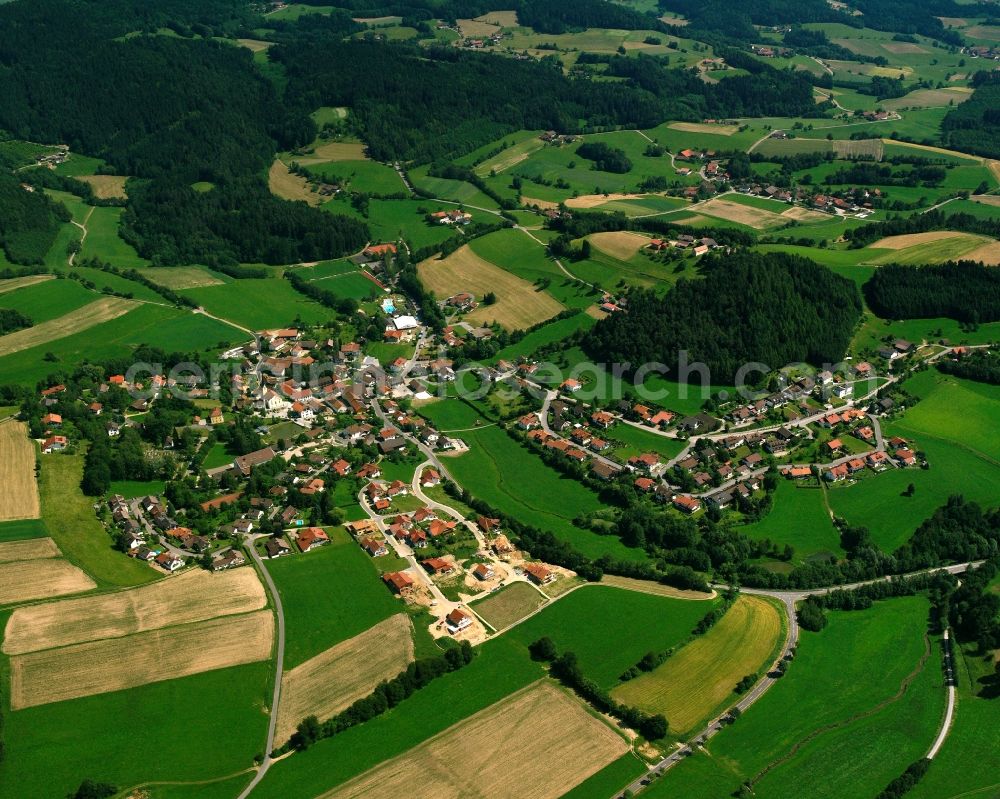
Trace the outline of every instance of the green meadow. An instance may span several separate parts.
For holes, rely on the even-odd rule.
[[[598,436],[612,443],[615,448],[614,452],[618,459],[624,461],[631,457],[641,454],[651,452],[659,455],[666,460],[672,459],[683,451],[688,443],[678,439],[670,438],[624,423],[618,423],[607,431],[597,432]]]
[[[342,528],[330,528],[327,533],[332,537],[330,544],[307,553],[299,553],[292,543],[294,554],[266,561],[266,567],[278,588],[286,619],[285,668],[292,668],[336,644],[360,633],[403,609],[403,605],[396,600],[380,579],[372,560]]]
[[[9,292],[3,295],[2,303],[3,307],[17,310],[26,315],[36,324],[58,318],[99,299],[97,295],[89,291],[77,282],[69,279],[58,279],[45,281]]]
[[[878,603],[867,611],[829,613],[829,625],[819,633],[803,631],[795,658],[789,665],[787,674],[734,724],[709,741],[706,750],[682,761],[647,791],[653,799],[677,796],[710,799],[727,796],[771,765],[771,770],[753,785],[754,795],[774,799],[800,796],[803,784],[808,784],[810,797],[873,796],[927,750],[937,731],[945,699],[937,646],[924,643],[929,603],[922,597],[910,597]]]
[[[148,266],[149,262],[139,256],[133,247],[120,238],[119,231],[120,219],[124,209],[116,207],[98,207],[93,207],[86,220],[87,235],[83,240],[83,246],[77,258],[85,259],[91,257],[96,257],[115,266],[123,268]]]
[[[180,293],[196,301],[210,313],[256,330],[286,326],[298,318],[308,323],[328,321],[334,315],[331,310],[295,291],[289,282],[280,278],[236,280],[222,284],[181,290]],[[334,281],[330,281],[329,289],[333,290]]]
[[[838,532],[834,527],[825,503],[826,489],[820,486],[814,477],[806,481],[794,481],[782,479],[773,498],[773,507],[762,520],[740,527],[740,532],[756,540],[767,538],[780,546],[791,545],[795,550],[795,562],[801,562],[808,559],[843,555]]]
[[[49,536],[49,532],[44,522],[40,518],[30,520],[23,520],[0,522],[0,543],[44,537]]]

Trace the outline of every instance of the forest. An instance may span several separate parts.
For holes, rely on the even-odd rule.
[[[942,136],[945,146],[983,156],[994,158],[1000,157],[1000,77],[997,73],[977,72],[973,79],[974,92],[968,100],[949,111],[942,122]]]
[[[263,178],[276,150],[310,142],[316,128],[305,112],[287,107],[255,67],[249,50],[209,39],[143,35],[123,39],[124,34],[166,27],[201,37],[238,31],[253,18],[247,5],[237,0],[176,0],[155,4],[129,0],[111,0],[98,4],[75,0],[41,0],[0,6],[0,61],[6,68],[0,86],[0,127],[18,138],[68,144],[72,150],[103,159],[106,172],[135,176],[129,191],[135,196],[126,219],[127,236],[143,256],[164,264],[240,260],[276,263],[338,256],[357,249],[368,238],[363,224],[278,199],[268,192]],[[198,198],[190,184],[201,181],[213,184],[213,190]]]
[[[53,201],[41,191],[29,191],[22,187],[16,177],[9,173],[0,172],[0,242],[7,259],[13,263],[27,265],[40,264],[52,244],[61,224],[69,221],[71,215],[62,204]]]
[[[33,320],[15,309],[4,308],[0,308],[0,335],[5,335],[12,332],[33,326]]]
[[[939,371],[956,377],[994,385],[1000,385],[1000,353],[986,350],[974,350],[964,354],[957,360],[941,360],[936,365]]]
[[[694,281],[681,280],[664,298],[645,290],[628,295],[628,313],[614,314],[597,323],[582,343],[588,354],[598,362],[625,364],[665,363],[679,380],[673,366],[682,352],[688,351],[688,362],[706,363],[713,383],[732,383],[743,364],[757,363],[775,369],[797,361],[814,364],[837,363],[844,354],[861,311],[861,299],[854,284],[807,259],[789,255],[743,252],[722,256],[706,256],[700,267],[705,279]],[[756,369],[750,379],[763,377]]]
[[[863,288],[867,303],[874,313],[885,319],[912,319],[946,317],[970,324],[1000,320],[1000,273],[993,267],[970,261],[958,261],[934,265],[918,266],[886,265],[877,270]]]

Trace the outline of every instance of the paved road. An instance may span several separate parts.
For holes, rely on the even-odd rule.
[[[953,656],[952,642],[950,636],[950,631],[946,629],[943,636],[944,658],[947,693],[947,706],[945,716],[938,735],[926,756],[929,759],[934,759],[949,734],[953,721],[956,699],[956,685]]]
[[[277,620],[277,643],[276,662],[277,662],[268,729],[263,761],[254,777],[237,799],[245,799],[265,776],[272,762],[270,754],[274,747],[274,741],[283,672],[283,665],[285,645],[285,622],[280,595],[263,561],[257,552],[254,543],[259,536],[253,536],[247,539],[247,549],[264,577],[273,601]]]

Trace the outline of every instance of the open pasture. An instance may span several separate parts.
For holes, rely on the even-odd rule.
[[[275,328],[288,325],[297,317],[308,323],[324,322],[331,318],[333,312],[314,301],[295,291],[289,282],[280,278],[265,278],[261,279],[243,279],[221,284],[181,290],[183,294],[194,300],[209,312],[217,316],[256,330]],[[325,287],[336,290],[333,283]]]
[[[182,266],[180,267],[150,267],[139,270],[142,275],[152,281],[171,290],[177,290],[219,285],[226,282],[209,272],[206,268],[195,266]]]
[[[502,630],[533,612],[545,602],[546,598],[533,587],[524,582],[517,582],[473,605],[474,611],[496,630]]]
[[[87,591],[95,587],[95,583],[81,570],[67,561],[60,558],[44,558],[40,559],[0,563],[0,605]]]
[[[135,249],[119,236],[120,221],[124,209],[120,207],[104,206],[95,206],[90,209],[85,224],[88,233],[83,240],[78,259],[94,257],[118,267],[125,268],[146,266],[149,262],[139,256]]]
[[[799,562],[814,557],[840,556],[842,552],[838,533],[833,524],[824,502],[824,490],[811,478],[800,486],[798,481],[782,480],[774,496],[774,503],[769,513],[761,520],[741,528],[742,533],[756,540],[767,538],[781,546],[790,545],[795,548],[795,560]]]
[[[8,420],[0,423],[0,521],[35,518],[40,514],[39,496],[35,476],[35,464],[36,460],[35,445],[28,437],[27,424],[12,420]]]
[[[0,358],[51,342],[56,339],[64,338],[125,315],[137,306],[135,302],[115,297],[107,297],[95,301],[55,319],[0,337]]]
[[[722,219],[751,227],[757,230],[762,230],[780,226],[786,222],[781,215],[772,211],[747,205],[728,199],[712,199],[696,206],[698,213]]]
[[[533,135],[504,149],[499,153],[489,158],[474,167],[474,173],[480,177],[485,177],[493,173],[499,174],[528,159],[534,152],[543,148],[546,144],[537,135]]]
[[[58,547],[52,539],[47,537],[0,543],[0,563],[60,557],[61,553]]]
[[[318,163],[309,167],[311,172],[331,181],[344,181],[352,191],[378,195],[407,194],[406,187],[401,178],[392,167],[370,160],[338,160],[326,163]]]
[[[31,319],[35,326],[51,321],[77,310],[99,298],[75,280],[67,279],[58,279],[53,281],[45,281],[22,287],[5,295],[3,299],[3,307],[17,310]]]
[[[397,797],[402,791],[438,799],[457,799],[471,795],[516,799],[555,799],[626,753],[628,746],[622,737],[586,711],[577,699],[547,682],[539,682],[508,698],[483,710],[401,756],[375,768],[343,786],[322,795],[321,799],[333,799]]]
[[[97,175],[81,176],[77,179],[89,184],[92,188],[95,196],[99,199],[126,199],[127,195],[125,187],[128,176],[104,175]]]
[[[274,616],[268,609],[239,616],[153,630],[121,638],[112,638],[13,656],[11,660],[11,707],[16,709],[131,688],[151,683],[267,659],[271,654],[274,631]]]
[[[890,263],[913,264],[930,264],[963,258],[968,258],[994,263],[1000,252],[996,241],[984,236],[948,231],[931,231],[929,232],[886,237],[870,245],[871,250],[889,250],[879,254],[868,262],[877,265]],[[973,257],[972,253],[978,253],[977,257]]]
[[[276,732],[276,742],[283,743],[291,736],[299,722],[309,715],[316,715],[321,721],[330,718],[370,693],[381,682],[395,676],[414,660],[414,647],[409,616],[400,613],[386,619],[360,634],[338,644],[284,673]]]
[[[170,625],[186,624],[258,610],[266,605],[266,596],[256,572],[248,567],[214,574],[202,570],[190,571],[134,589],[20,608],[11,615],[4,635],[3,652],[13,655],[57,647],[63,647],[106,638],[120,638]]]
[[[522,279],[480,257],[467,246],[463,246],[443,260],[429,259],[418,264],[418,273],[425,286],[439,298],[443,299],[463,291],[471,292],[479,301],[488,292],[496,293],[497,301],[494,305],[482,305],[466,316],[470,322],[483,323],[495,321],[510,330],[527,328],[558,314],[564,307],[547,293],[537,289]]]
[[[43,282],[54,279],[54,275],[45,274],[40,275],[30,275],[16,278],[0,279],[0,295],[22,288],[34,285]]]
[[[592,245],[615,258],[626,261],[636,255],[644,246],[648,245],[650,238],[641,234],[625,231],[603,232],[592,234],[588,238]]]
[[[783,630],[782,615],[775,605],[763,598],[745,595],[740,597],[721,619],[706,633],[685,646],[654,670],[641,675],[613,690],[612,694],[619,701],[652,713],[663,713],[668,720],[672,732],[682,737],[722,708],[733,695],[736,684],[747,674],[761,672],[768,666],[780,643]]]

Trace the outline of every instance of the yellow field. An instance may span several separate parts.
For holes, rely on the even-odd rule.
[[[881,162],[884,154],[884,145],[882,139],[867,139],[865,140],[835,140],[831,142],[834,153],[838,158],[848,159],[862,157],[870,157]]]
[[[712,199],[697,206],[698,213],[724,219],[749,226],[758,229],[764,229],[781,225],[785,223],[780,215],[767,210],[721,199]]]
[[[124,199],[128,197],[125,189],[126,176],[102,175],[93,175],[91,176],[81,176],[76,179],[86,182],[92,186],[95,196],[100,199],[113,199],[113,198]]]
[[[177,290],[204,287],[223,284],[223,281],[215,277],[200,267],[192,266],[184,267],[151,267],[138,270],[146,278],[160,285],[173,290]]]
[[[606,584],[614,587],[671,598],[689,600],[709,600],[714,598],[717,594],[714,590],[710,593],[679,589],[649,580],[636,579],[606,574],[601,580],[601,584]]]
[[[58,318],[0,337],[0,356],[4,356],[59,339],[90,328],[124,315],[137,306],[134,301],[113,297],[108,297],[97,300]]]
[[[975,156],[949,149],[885,138],[881,142],[888,144],[892,144],[919,150],[947,155],[978,162],[982,162],[983,159]]]
[[[4,634],[3,651],[8,654],[18,654],[108,638],[118,638],[170,625],[185,624],[257,610],[266,606],[266,596],[256,572],[248,567],[214,574],[200,570],[187,572],[140,587],[97,596],[79,598],[18,609],[11,615]]]
[[[897,235],[886,237],[870,245],[872,249],[884,249],[896,251],[943,240],[969,238],[977,240],[980,238],[972,235],[954,231],[929,231],[921,233]]]
[[[39,498],[35,474],[36,457],[34,444],[28,437],[27,424],[9,419],[0,423],[0,521],[31,518],[38,518],[40,511]]]
[[[475,19],[458,19],[457,23],[462,36],[469,38],[481,38],[488,37],[498,30],[498,26],[481,21],[482,17]]]
[[[365,145],[361,142],[341,142],[324,143],[316,147],[311,157],[323,162],[355,160],[367,160]],[[305,163],[305,159],[297,159]]]
[[[601,232],[590,235],[589,240],[594,247],[619,260],[628,261],[645,246],[649,244],[650,238],[640,234],[624,231],[617,231],[613,232]]]
[[[723,708],[737,684],[745,675],[760,671],[771,664],[767,662],[782,634],[782,618],[777,608],[762,598],[742,595],[720,621],[706,633],[684,647],[652,672],[645,673],[613,690],[611,695],[619,701],[652,713],[663,713],[668,720],[672,732],[682,737]]]
[[[0,563],[0,605],[87,591],[97,586],[82,570],[60,558],[45,558],[41,559]]]
[[[2,294],[21,288],[33,285],[48,280],[54,279],[54,275],[47,275],[30,275],[21,277],[5,279],[0,280],[0,294]]]
[[[521,201],[524,206],[529,208],[533,206],[541,210],[554,209],[558,208],[558,203],[551,201],[539,199],[522,195]]]
[[[321,721],[332,717],[367,695],[381,682],[396,677],[415,657],[409,617],[401,613],[387,619],[364,632],[321,653],[284,674],[282,680],[281,698],[276,729],[276,741],[280,744],[289,739],[299,722],[309,715],[316,715]]]
[[[725,136],[731,136],[739,131],[739,126],[733,125],[709,124],[681,122],[676,122],[669,125],[670,129],[693,133],[701,133]]]
[[[131,688],[150,683],[267,659],[271,654],[275,619],[269,610],[244,615],[155,630],[122,638],[113,638],[11,657],[11,707],[17,709],[86,696]]]
[[[968,252],[961,256],[964,260],[980,261],[987,265],[1000,265],[1000,242],[996,241],[992,241]]]
[[[517,582],[475,604],[473,610],[496,630],[503,630],[536,610],[548,600],[533,587],[523,582]]]
[[[312,191],[309,182],[303,177],[291,173],[288,166],[280,160],[275,160],[270,167],[268,175],[268,186],[272,194],[287,200],[300,200],[314,206],[319,205],[323,200],[320,194]]]
[[[622,200],[643,199],[649,196],[648,194],[629,194],[614,193],[606,195],[602,194],[590,195],[584,195],[567,199],[564,204],[570,208],[590,209],[610,202]]]
[[[4,563],[16,561],[24,561],[57,557],[62,554],[53,539],[47,537],[43,538],[31,539],[0,544],[0,563]]]
[[[235,40],[242,46],[250,50],[254,53],[261,52],[273,45],[273,42],[246,38],[240,38]]]
[[[799,206],[791,206],[780,214],[782,218],[806,222],[825,221],[831,219],[828,215]]]
[[[482,22],[503,27],[518,27],[517,12],[513,10],[502,10],[500,11],[492,11],[480,16],[476,18],[476,21]]]
[[[525,329],[560,313],[564,307],[545,291],[539,291],[530,283],[479,257],[466,245],[442,260],[428,259],[418,264],[418,273],[426,288],[441,300],[463,291],[472,292],[479,301],[488,291],[496,294],[497,302],[489,306],[482,305],[466,316],[468,322],[477,323],[495,321],[507,329]]]
[[[976,195],[969,198],[976,202],[993,206],[1000,206],[1000,195]]]
[[[442,799],[468,799],[479,796],[494,799],[556,799],[627,752],[629,748],[623,738],[584,709],[579,702],[550,683],[540,681],[462,721],[415,748],[322,795],[319,799],[394,799],[401,795]]]

